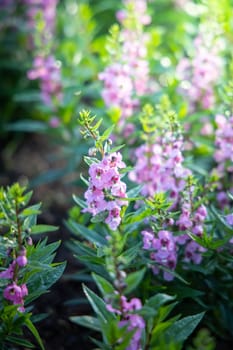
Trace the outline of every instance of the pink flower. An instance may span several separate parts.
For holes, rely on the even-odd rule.
[[[142,231],[144,247],[142,248],[152,250],[151,255],[150,253],[150,258],[158,263],[158,265],[153,266],[152,270],[155,274],[159,274],[160,270],[159,265],[167,267],[172,270],[174,270],[176,266],[177,257],[176,250],[177,250],[176,246],[176,242],[171,232],[163,230],[158,232],[158,236],[156,239],[153,233],[145,231]],[[170,281],[174,279],[174,277],[171,273],[164,271],[163,276],[165,280]]]
[[[122,206],[127,205],[127,201],[120,199],[122,198],[126,198],[126,185],[121,180],[119,169],[124,168],[126,164],[122,161],[122,157],[119,152],[115,152],[104,156],[100,162],[92,164],[89,169],[89,185],[88,189],[85,193],[84,196],[87,202],[88,207],[84,209],[83,212],[89,212],[94,216],[101,212],[106,211],[109,213],[105,221],[109,226],[112,230],[116,230],[122,220],[120,214]],[[112,197],[117,197],[114,201]]]
[[[226,217],[226,221],[228,225],[233,226],[233,214],[228,214]]]
[[[13,283],[9,285],[4,289],[3,294],[4,298],[10,301],[15,305],[20,305],[19,310],[19,311],[23,312],[24,310],[24,306],[23,308],[24,303],[24,299],[23,298],[28,295],[28,290],[25,284],[23,284],[20,286],[13,282]]]
[[[124,0],[125,8],[117,12],[117,18],[122,24],[121,36],[122,40],[118,56],[112,64],[105,68],[103,72],[99,74],[99,79],[103,81],[104,85],[102,96],[106,105],[109,107],[118,107],[121,111],[121,117],[119,123],[121,127],[125,124],[125,120],[132,115],[139,105],[139,101],[138,97],[143,95],[148,91],[149,71],[149,66],[146,57],[147,53],[147,49],[146,45],[147,37],[143,32],[143,26],[149,24],[151,19],[147,12],[147,2],[144,0]],[[126,24],[128,20],[135,25],[130,27]]]
[[[49,124],[52,128],[56,128],[60,126],[60,119],[59,118],[54,116],[55,117],[53,117],[49,120]]]
[[[14,260],[5,271],[0,272],[0,278],[7,279],[13,279],[14,273],[14,271],[16,263]]]
[[[197,243],[195,241],[191,241],[186,245],[185,250],[185,256],[184,261],[187,262],[192,262],[195,264],[200,264],[202,260],[202,255],[201,253],[205,251],[205,249]]]
[[[26,256],[22,255],[18,256],[16,259],[16,263],[19,265],[17,266],[23,267],[27,265],[27,260]]]
[[[222,63],[219,53],[219,48],[215,41],[215,45],[211,45],[211,40],[205,37],[204,33],[200,33],[198,37],[194,40],[195,55],[189,59],[187,58],[182,58],[177,67],[177,75],[181,82],[179,89],[179,92],[183,95],[188,98],[190,110],[194,110],[199,103],[203,109],[213,108],[215,102],[214,91],[214,86],[217,82],[220,76]]]
[[[149,232],[144,230],[144,231],[141,232],[141,233],[143,236],[143,249],[150,249],[152,247],[152,243],[154,238],[154,236],[153,232]]]
[[[112,230],[116,230],[119,225],[121,221],[120,212],[121,211],[120,207],[116,206],[117,205],[113,202],[109,202],[108,206],[109,214],[105,221],[109,226]]]

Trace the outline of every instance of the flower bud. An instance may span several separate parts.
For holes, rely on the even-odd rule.
[[[25,255],[21,255],[16,258],[16,263],[17,261],[18,266],[23,267],[27,265],[27,259]]]

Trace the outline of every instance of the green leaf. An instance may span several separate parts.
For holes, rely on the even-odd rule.
[[[48,130],[48,124],[42,122],[29,120],[22,120],[11,124],[7,124],[4,129],[8,131],[25,132],[44,132]]]
[[[94,273],[92,273],[92,276],[99,289],[103,296],[106,296],[106,294],[113,294],[115,289],[114,288],[111,283],[104,278]]]
[[[112,126],[105,130],[105,131],[100,137],[98,140],[99,141],[102,143],[109,138],[109,137],[112,133],[114,129],[115,125],[112,125]]]
[[[227,192],[228,197],[232,200],[233,200],[233,194],[231,192]]]
[[[26,229],[31,229],[31,227],[37,224],[37,214],[35,214],[33,215],[27,216],[24,221],[23,228]],[[39,210],[41,206],[40,202],[39,204],[35,205],[34,206],[35,210]]]
[[[84,156],[84,160],[87,165],[90,166],[93,164],[98,164],[99,162],[100,161],[96,158],[87,156]]]
[[[66,246],[78,256],[80,255],[84,255],[89,256],[96,257],[96,250],[93,249],[87,246],[87,245],[80,242],[76,240],[72,240],[71,242],[66,242]]]
[[[39,296],[47,291],[62,275],[66,266],[66,265],[65,261],[64,263],[54,264],[50,267],[46,269],[42,270],[40,270],[40,273],[35,273],[29,277],[27,284],[30,292],[28,296],[26,297],[25,302],[27,304],[39,297]]]
[[[37,215],[41,213],[40,209],[39,211],[41,205],[40,204],[36,204],[36,205],[31,206],[23,210],[20,214],[21,217],[25,217],[33,215]]]
[[[125,266],[130,264],[132,260],[134,260],[136,256],[137,256],[141,246],[141,243],[138,244],[124,251],[119,257],[119,259],[124,265]]]
[[[124,218],[124,219],[123,223],[127,225],[132,224],[134,224],[141,221],[147,217],[151,215],[152,212],[150,208],[149,208],[142,207],[138,209],[138,210],[131,213],[128,213]]]
[[[35,346],[33,344],[26,340],[21,338],[19,338],[15,336],[7,336],[6,339],[6,341],[10,342],[11,344],[15,344],[23,346],[27,348],[34,348]]]
[[[161,321],[157,323],[153,330],[152,334],[151,345],[156,344],[156,343],[159,339],[161,335],[163,339],[165,331],[174,324],[174,323],[179,317],[179,315],[178,315],[166,321],[162,322]]]
[[[98,130],[103,120],[104,119],[102,119],[98,120],[98,121],[93,127],[92,125],[92,130],[96,131],[97,130]]]
[[[175,322],[164,334],[166,339],[170,342],[174,341],[174,339],[177,343],[181,343],[184,342],[195,329],[204,316],[204,312],[198,314],[190,316],[185,317]]]
[[[94,344],[98,346],[98,348],[94,350],[101,350],[99,349],[104,350],[112,350],[112,347],[105,344],[91,337],[90,338]]]
[[[42,350],[46,350],[45,349],[43,345],[42,341],[38,332],[36,328],[33,324],[30,319],[27,319],[25,323],[27,327],[31,332],[37,341],[39,345]]]
[[[146,301],[145,305],[156,309],[158,310],[161,306],[168,302],[172,301],[176,298],[174,296],[166,295],[168,294],[159,293],[155,295],[151,297],[151,298]]]
[[[88,180],[83,177],[82,173],[80,173],[80,179],[84,182],[86,186],[89,186],[89,184]]]
[[[163,306],[159,308],[158,313],[157,322],[159,323],[165,320],[167,317],[171,312],[178,304],[179,303],[175,301],[169,304],[165,305],[163,305]],[[177,319],[181,318],[180,317],[180,315],[176,315]]]
[[[87,208],[87,205],[85,201],[80,199],[78,196],[74,195],[72,197],[76,204],[77,204],[82,208],[84,209]]]
[[[83,289],[85,294],[89,301],[93,309],[98,317],[101,321],[101,322],[106,323],[110,322],[114,319],[116,318],[115,315],[107,310],[106,305],[103,300],[87,287],[84,285],[83,284]]]
[[[109,213],[107,210],[105,211],[103,211],[97,214],[91,218],[91,222],[93,223],[104,222],[104,220],[108,217]]]
[[[101,246],[106,245],[107,241],[105,238],[98,233],[93,230],[91,230],[82,225],[79,224],[72,220],[68,220],[66,224],[67,224],[67,226],[71,231],[72,232],[77,235],[82,235],[85,239],[90,241],[96,245]]]
[[[39,234],[44,233],[51,232],[55,231],[59,229],[59,227],[51,225],[47,225],[41,224],[40,225],[36,225],[31,227],[31,232],[29,233],[34,234]]]
[[[139,285],[143,278],[145,274],[146,270],[146,268],[144,268],[138,271],[134,272],[133,272],[127,275],[127,276],[125,280],[127,286],[124,293],[127,294],[131,293],[134,289],[136,289],[138,285]]]
[[[118,151],[124,147],[126,145],[124,144],[122,145],[121,145],[111,148],[110,153],[109,151],[110,154]]]
[[[138,196],[138,193],[139,195],[143,187],[143,185],[139,185],[133,188],[127,192],[127,197],[130,198],[134,198]]]
[[[228,225],[221,215],[218,213],[216,209],[212,206],[210,206],[210,209],[219,224],[225,231],[231,235],[230,238],[233,234],[233,227]]]
[[[172,294],[176,295],[178,299],[189,298],[195,298],[201,296],[205,294],[204,292],[199,290],[193,289],[189,287],[183,285],[181,286],[175,286],[171,288],[169,288],[169,292],[172,292]]]
[[[71,321],[77,324],[96,331],[101,331],[101,328],[99,320],[97,318],[90,316],[73,316],[69,318]]]

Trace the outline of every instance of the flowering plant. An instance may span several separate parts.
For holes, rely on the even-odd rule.
[[[178,214],[171,211],[171,202],[167,200],[166,195],[160,192],[148,199],[139,193],[144,190],[141,185],[132,188],[128,191],[124,179],[127,169],[120,152],[121,146],[113,148],[110,136],[112,128],[107,129],[101,136],[99,130],[100,122],[96,122],[89,112],[84,111],[80,113],[79,121],[83,129],[83,136],[94,138],[95,144],[91,149],[89,157],[84,157],[89,167],[89,176],[88,180],[82,177],[88,188],[84,195],[85,201],[74,195],[74,200],[82,207],[82,212],[91,214],[91,224],[87,227],[70,218],[67,223],[70,230],[84,240],[76,241],[70,247],[87,266],[92,272],[92,277],[100,290],[102,298],[84,285],[84,292],[98,317],[84,316],[75,316],[70,319],[79,324],[89,327],[102,333],[103,343],[97,340],[93,341],[102,349],[163,349],[165,343],[168,349],[181,349],[183,343],[192,332],[203,317],[203,312],[181,318],[181,315],[174,314],[169,318],[171,312],[176,306],[175,295],[164,294],[152,276],[162,270],[164,279],[170,281],[176,277],[186,283],[181,276],[174,271],[177,258],[177,242],[183,244],[188,239],[185,255],[184,262],[189,262],[193,259],[194,263],[200,263],[202,247],[179,231],[175,237],[169,230]],[[194,217],[190,218],[190,208],[187,204],[181,215],[179,225],[183,225],[188,221],[187,227],[195,231],[196,226],[204,220],[206,213],[204,206],[200,206],[195,210]],[[99,153],[101,159],[96,158]],[[135,211],[135,202],[137,207]]]
[[[9,349],[13,345],[20,345],[29,348],[33,347],[31,341],[26,340],[23,331],[25,327],[32,333],[41,349],[44,349],[43,343],[35,326],[34,327],[32,306],[28,305],[43,294],[59,279],[63,272],[65,267],[65,263],[53,263],[54,254],[61,242],[56,242],[48,244],[46,238],[33,243],[32,237],[36,234],[46,233],[57,229],[56,227],[42,224],[37,224],[37,216],[40,212],[40,204],[28,205],[33,192],[25,192],[25,189],[17,183],[6,189],[1,188],[0,193],[0,225],[1,231],[0,240],[1,244],[0,253],[0,345],[1,349]],[[36,315],[37,319],[40,320],[40,315]]]

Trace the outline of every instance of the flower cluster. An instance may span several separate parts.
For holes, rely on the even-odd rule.
[[[52,40],[55,23],[56,13],[57,0],[24,0],[25,4],[27,5],[27,9],[28,23],[30,29],[34,31],[39,20],[43,23],[43,30],[41,34],[40,32],[40,40],[42,45],[48,45],[51,41]]]
[[[202,204],[196,210],[192,210],[190,203],[185,203],[182,207],[182,212],[179,218],[176,223],[181,231],[185,231],[188,230],[198,237],[201,237],[203,233],[203,228],[204,222],[207,217],[207,211],[206,207]],[[203,247],[193,240],[186,234],[176,237],[176,242],[181,245],[185,245],[184,258],[184,262],[192,263],[196,264],[200,264],[202,257],[202,253],[206,251]]]
[[[153,266],[152,271],[153,269],[154,274],[158,274],[160,270],[160,266],[164,266],[171,270],[175,270],[177,259],[177,249],[175,240],[172,233],[166,230],[162,230],[158,232],[158,237],[155,237],[154,232],[145,230],[141,232],[143,239],[143,248],[151,251],[150,258],[155,261],[158,265]],[[166,271],[163,271],[163,276],[165,280],[170,281],[175,277],[172,274]]]
[[[105,155],[100,162],[92,164],[89,169],[89,186],[84,195],[87,202],[88,207],[84,209],[85,212],[89,212],[94,216],[102,212],[108,212],[105,221],[112,230],[116,230],[121,221],[121,207],[127,203],[121,199],[126,198],[126,184],[121,181],[121,177],[119,169],[125,168],[125,164],[122,160],[122,155],[118,152]]]
[[[62,100],[62,87],[60,73],[60,67],[58,63],[53,56],[49,55],[50,56],[39,56],[35,57],[33,64],[33,68],[28,71],[28,78],[31,80],[40,79],[40,84],[41,96],[44,103],[51,106],[55,100]]]
[[[216,161],[219,165],[219,170],[223,171],[227,162],[233,162],[233,117],[232,115],[229,119],[221,115],[217,115],[216,118],[216,122],[217,126],[216,135],[215,146],[216,144],[217,149],[214,156]],[[233,171],[232,167],[228,166],[226,170],[229,171]]]
[[[215,102],[214,91],[214,86],[220,77],[222,62],[219,53],[220,48],[217,42],[213,43],[209,38],[205,38],[203,34],[200,34],[195,38],[194,43],[195,55],[191,58],[185,58],[181,59],[177,67],[177,75],[181,83],[178,90],[188,99],[190,111],[194,111],[199,104],[204,109],[208,109],[213,107]]]
[[[127,326],[128,331],[130,331],[134,330],[135,332],[132,337],[130,344],[126,349],[127,350],[140,350],[141,348],[140,343],[141,345],[141,339],[142,331],[145,327],[145,322],[142,316],[135,314],[137,313],[131,313],[142,308],[141,300],[137,298],[133,298],[128,302],[125,296],[121,296],[121,303],[123,315],[123,319],[119,322],[119,327]]]
[[[229,178],[233,179],[233,118],[232,116],[228,118],[222,115],[217,115],[215,121],[216,119],[217,129],[215,135],[215,144],[216,148],[214,158],[218,165],[216,169],[214,169],[218,176],[221,181],[218,181],[218,191],[217,198],[219,205],[223,208],[230,203],[226,192],[229,191],[233,193],[233,186],[230,186],[230,188],[224,188],[224,181],[223,180],[225,176],[229,176]],[[231,180],[228,182],[230,183],[233,181]]]
[[[139,104],[138,96],[144,95],[148,90],[149,69],[148,62],[146,59],[147,53],[146,45],[147,37],[143,32],[143,25],[150,23],[150,17],[147,13],[147,7],[146,0],[138,0],[136,1],[128,0],[124,2],[125,4],[125,9],[118,12],[117,17],[122,24],[123,28],[120,34],[121,42],[121,46],[119,55],[112,64],[107,67],[103,72],[99,74],[99,79],[104,81],[104,88],[102,92],[102,96],[105,102],[108,107],[118,107],[121,111],[121,124],[124,123],[125,118],[130,117],[138,106]]]
[[[3,295],[5,299],[10,301],[15,305],[19,305],[18,311],[24,312],[24,297],[28,295],[28,290],[26,284],[24,284],[18,285],[17,282],[18,270],[23,267],[27,265],[26,249],[21,249],[21,250],[18,256],[12,262],[7,269],[1,272],[0,273],[0,279],[6,279],[11,280],[11,283],[7,285],[3,292]]]
[[[184,254],[183,262],[188,263],[199,264],[202,260],[202,253],[206,251],[203,247],[193,240],[186,234],[175,236],[172,231],[164,230],[160,230],[156,237],[153,231],[149,230],[143,230],[141,233],[143,237],[143,249],[149,250],[151,259],[157,263],[157,265],[153,265],[152,270],[155,275],[159,274],[161,267],[165,267],[172,271],[174,271],[176,267],[179,254]],[[200,237],[203,232],[203,224],[207,216],[207,211],[204,205],[199,206],[192,217],[191,208],[186,205],[182,207],[182,212],[179,218],[175,224],[178,225],[179,229],[183,231],[187,230]],[[174,275],[163,269],[163,277],[166,281],[170,281],[174,279]],[[184,252],[182,253],[180,247],[184,245]]]
[[[129,346],[127,346],[126,350],[140,350],[141,348],[141,339],[142,331],[145,327],[145,322],[142,316],[138,315],[135,311],[142,309],[142,304],[139,298],[132,298],[129,302],[125,296],[121,296],[120,298],[120,302],[121,306],[120,307],[121,311],[117,309],[113,308],[111,304],[107,304],[107,307],[108,311],[113,312],[119,315],[121,315],[121,320],[119,323],[119,327],[127,327],[128,332],[129,331],[134,331],[134,333],[131,339]]]
[[[177,203],[180,197],[180,193],[184,190],[186,183],[185,179],[192,173],[183,166],[183,157],[182,155],[183,141],[181,137],[176,138],[171,132],[166,132],[162,138],[158,138],[154,144],[144,144],[135,150],[136,162],[133,170],[129,174],[129,179],[139,184],[143,184],[142,193],[145,196],[153,197],[155,193],[170,191],[170,197],[174,205]]]
[[[135,1],[129,0],[123,0],[123,3],[126,9],[122,9],[117,12],[116,16],[120,23],[125,23],[123,22],[132,20],[132,16],[135,22],[142,25],[146,25],[150,24],[151,20],[151,18],[147,12],[147,1],[145,0],[133,0]],[[133,7],[133,13],[130,12],[130,7]]]
[[[28,72],[28,78],[31,80],[40,79],[40,87],[42,100],[45,104],[53,108],[57,101],[62,101],[62,89],[60,68],[59,64],[51,52],[51,47],[53,43],[53,37],[56,15],[57,0],[51,0],[47,1],[43,0],[24,0],[28,6],[27,16],[28,14],[28,27],[32,30],[33,34],[31,38],[32,44],[31,42],[32,47],[37,49],[38,53],[34,58],[33,67]],[[38,26],[39,21],[44,25]],[[39,31],[38,27],[42,28]]]

